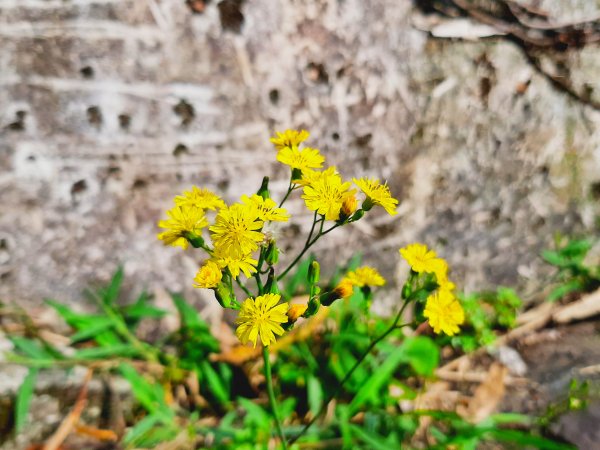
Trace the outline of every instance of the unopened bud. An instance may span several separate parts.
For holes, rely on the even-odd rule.
[[[274,273],[274,269],[271,267],[269,270],[269,274],[264,289],[265,293],[276,294],[280,294],[280,291],[278,287],[277,281],[277,277],[275,277]]]
[[[279,256],[279,250],[274,240],[270,240],[266,253],[265,260],[269,266],[272,266],[277,264]]]
[[[261,186],[257,192],[257,195],[261,196],[264,200],[270,198],[270,193],[268,187],[269,181],[269,177],[265,176],[263,179]]]
[[[344,298],[350,298],[353,294],[353,284],[350,280],[346,279],[342,279],[334,289],[334,290],[328,293],[324,294],[321,298],[321,304],[325,306],[329,306],[336,300]]]
[[[308,272],[308,281],[310,285],[314,285],[318,283],[320,278],[320,266],[318,262],[313,260],[309,267]]]
[[[358,206],[358,203],[356,197],[352,194],[345,197],[342,204],[341,211],[342,215],[346,217],[350,217],[356,210]]]
[[[365,212],[363,209],[359,209],[352,215],[351,220],[353,222],[360,220],[363,216],[364,216]]]
[[[205,243],[204,239],[199,235],[195,233],[191,232],[187,232],[186,234],[185,232],[185,237],[191,245],[195,248],[200,248],[204,247]]]
[[[221,306],[225,308],[231,308],[236,303],[237,303],[234,295],[230,288],[224,283],[220,283],[214,290],[216,298]]]
[[[288,322],[293,323],[297,321],[299,317],[301,317],[306,311],[308,306],[305,304],[292,304],[289,309],[287,313],[288,318]]]

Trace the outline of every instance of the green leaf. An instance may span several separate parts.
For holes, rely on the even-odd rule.
[[[392,448],[400,448],[397,441],[394,445],[388,442],[381,437],[371,432],[369,432],[354,424],[350,424],[349,426],[355,436],[365,444],[367,445],[369,449],[378,450],[388,450]]]
[[[87,327],[83,328],[79,331],[71,336],[71,344],[87,340],[94,338],[102,332],[108,330],[114,325],[112,320],[107,317],[101,316],[92,323]]]
[[[560,285],[552,290],[548,297],[548,301],[553,302],[559,300],[565,296],[571,293],[576,292],[582,289],[583,287],[581,283],[578,279],[573,279]]]
[[[362,386],[350,404],[351,410],[355,411],[367,402],[379,402],[381,398],[381,390],[389,384],[391,378],[398,367],[403,363],[409,363],[418,374],[423,375],[431,375],[439,360],[439,351],[436,345],[430,338],[422,336],[418,336],[405,339],[400,347],[396,347],[385,358],[383,362],[366,382]]]
[[[541,255],[544,260],[548,263],[557,267],[563,267],[569,264],[569,261],[557,252],[548,250],[544,250]]]
[[[514,443],[518,444],[522,449],[528,446],[533,446],[539,449],[548,450],[576,450],[575,446],[569,444],[557,442],[541,437],[533,435],[529,432],[525,432],[517,430],[507,429],[497,429],[495,430],[490,430],[490,435],[497,440]]]
[[[119,266],[117,270],[113,276],[110,283],[106,289],[101,289],[100,292],[102,301],[105,305],[110,306],[114,304],[119,294],[121,287],[123,279],[124,272],[123,271],[123,267]]]
[[[417,374],[428,376],[432,375],[434,370],[438,366],[439,360],[439,350],[435,343],[430,338],[423,336],[419,336],[415,337],[410,337],[405,339],[401,347],[404,350],[406,358]]]
[[[225,404],[229,403],[229,397],[228,393],[229,389],[228,390],[217,373],[208,361],[204,360],[200,362],[200,368],[202,377],[206,379],[208,386],[210,392],[220,403]]]
[[[54,355],[41,346],[39,342],[26,338],[18,336],[9,336],[9,338],[15,347],[27,356],[31,358],[40,360],[45,359],[54,359]]]
[[[258,405],[247,399],[241,397],[237,399],[240,405],[247,413],[244,419],[244,424],[247,426],[255,426],[261,428],[269,428],[271,423],[271,418],[270,414]]]
[[[37,368],[31,368],[28,373],[19,389],[16,400],[15,413],[15,429],[17,434],[22,432],[25,425],[29,409],[34,392],[36,382],[39,371]]]
[[[161,385],[157,383],[151,383],[139,374],[133,366],[123,363],[118,367],[124,378],[130,383],[133,393],[137,401],[151,414],[159,416],[164,423],[172,422],[173,416],[173,411],[165,404],[165,394]]]
[[[123,308],[122,312],[126,319],[131,320],[137,320],[145,318],[152,318],[156,319],[164,317],[167,313],[167,311],[151,305],[144,304],[140,304],[136,303],[136,304]]]
[[[77,350],[74,356],[75,359],[94,360],[99,359],[103,359],[111,357],[133,357],[138,355],[139,351],[129,344],[117,344],[112,346],[84,348]]]
[[[188,328],[207,327],[205,322],[199,317],[198,311],[188,304],[184,297],[176,293],[172,293],[171,296],[180,316],[182,325]]]
[[[310,375],[307,380],[307,391],[308,403],[310,411],[313,417],[316,416],[322,405],[324,400],[324,395],[323,388],[320,381],[317,377]]]
[[[148,433],[157,425],[161,423],[162,419],[161,415],[155,414],[150,414],[135,424],[135,426],[130,429],[125,436],[123,442],[126,445],[131,445],[138,444],[144,437]]]

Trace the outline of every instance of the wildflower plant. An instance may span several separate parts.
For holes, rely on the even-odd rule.
[[[318,411],[302,431],[288,442],[282,430],[274,393],[269,349],[282,336],[291,331],[298,319],[314,317],[322,307],[329,307],[337,300],[350,298],[357,289],[365,296],[367,309],[371,303],[373,290],[387,283],[374,267],[360,267],[347,272],[334,287],[324,290],[320,287],[320,268],[316,259],[309,264],[307,275],[309,295],[307,303],[290,305],[278,286],[316,242],[334,230],[361,220],[377,206],[394,216],[399,201],[393,197],[387,184],[375,178],[355,178],[351,181],[345,179],[335,166],[325,167],[325,158],[318,149],[304,146],[310,134],[304,130],[288,130],[278,133],[271,139],[276,151],[275,160],[289,167],[289,182],[287,190],[278,202],[271,197],[267,176],[257,192],[242,196],[239,202],[227,204],[216,194],[207,189],[193,186],[191,190],[176,196],[174,209],[166,212],[170,219],[159,222],[159,226],[165,230],[157,236],[165,245],[178,246],[185,249],[190,246],[203,252],[206,258],[194,279],[194,287],[213,290],[216,299],[222,307],[238,311],[236,334],[242,344],[261,345],[269,399],[279,438],[283,448],[303,434],[319,417],[323,411]],[[423,244],[416,243],[399,250],[412,269],[402,289],[402,303],[390,327],[374,340],[341,382],[341,388],[372,349],[393,331],[408,326],[417,326],[416,322],[401,323],[405,309],[412,303],[421,304],[421,320],[428,320],[435,333],[456,334],[464,320],[464,312],[454,292],[454,285],[448,278],[448,264]],[[280,263],[278,242],[266,230],[270,222],[287,222],[292,218],[284,206],[289,197],[298,191],[308,211],[313,212],[313,220],[304,245],[297,255],[285,266]]]

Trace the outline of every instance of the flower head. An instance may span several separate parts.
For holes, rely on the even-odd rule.
[[[304,314],[308,307],[307,304],[291,304],[287,313],[287,314],[289,321],[289,322],[293,323],[297,321],[299,317],[300,317]]]
[[[261,195],[254,194],[252,197],[242,196],[241,200],[243,204],[255,206],[258,212],[258,218],[263,221],[289,221],[290,216],[286,209],[282,208],[279,208],[276,202],[270,198],[264,199]]]
[[[341,298],[348,298],[352,296],[353,292],[353,288],[354,284],[353,281],[348,278],[343,278],[337,285],[333,291]]]
[[[213,252],[212,259],[220,269],[228,268],[231,276],[235,279],[239,277],[240,271],[244,273],[245,276],[249,278],[252,274],[256,272],[257,260],[253,259],[251,253],[246,254],[234,255],[223,250],[217,246]]]
[[[308,209],[314,211],[321,215],[324,215],[326,220],[338,220],[342,206],[351,185],[349,182],[343,182],[341,176],[337,174],[334,167],[332,167],[322,172],[316,172],[308,185],[304,186],[302,196]]]
[[[190,234],[200,236],[202,228],[209,226],[202,209],[189,205],[183,206],[176,206],[167,212],[168,220],[161,220],[157,225],[162,228],[167,230],[157,235],[158,239],[163,241],[164,245],[179,246],[186,250],[189,244],[186,236]]]
[[[341,210],[342,214],[347,217],[351,216],[357,209],[358,205],[356,197],[353,192],[348,192],[344,197]]]
[[[214,261],[208,260],[199,270],[194,279],[195,283],[193,287],[209,289],[216,288],[220,282],[222,278],[222,273],[220,268]]]
[[[427,298],[424,315],[428,320],[435,333],[443,332],[448,335],[451,336],[459,332],[459,327],[465,320],[464,311],[462,307],[454,295],[450,291],[444,290],[438,290]]]
[[[233,204],[229,207],[223,208],[217,214],[214,225],[209,227],[215,247],[220,251],[222,255],[228,255],[233,258],[237,258],[250,253],[258,248],[258,242],[262,242],[264,235],[259,230],[263,227],[263,223],[259,218],[259,213],[257,208],[252,205]]]
[[[381,286],[385,285],[385,280],[379,273],[376,269],[368,266],[364,266],[353,271],[347,273],[346,278],[354,285],[358,287],[371,286]]]
[[[381,206],[391,215],[397,214],[396,208],[398,203],[398,200],[392,197],[389,188],[386,184],[380,184],[379,179],[372,179],[364,178],[358,179],[354,178],[353,181],[367,197],[367,201],[372,204]],[[364,210],[367,210],[366,206]]]
[[[309,148],[307,147],[300,150],[296,147],[285,147],[279,151],[277,155],[277,160],[282,163],[289,166],[292,169],[296,169],[303,171],[310,169],[321,168],[324,162],[325,158],[320,154],[318,149]]]
[[[271,138],[270,142],[274,144],[277,150],[280,150],[286,147],[298,147],[300,143],[304,142],[310,135],[309,131],[303,130],[292,130],[288,129],[283,132],[276,132],[276,136]]]
[[[251,341],[255,347],[258,337],[264,346],[270,345],[276,341],[275,335],[282,336],[284,331],[280,324],[288,322],[287,309],[288,311],[288,303],[277,304],[281,297],[279,294],[265,294],[255,298],[257,299],[248,298],[242,303],[239,315],[235,322],[238,326],[236,331],[236,335],[244,345]]]
[[[414,243],[398,250],[402,256],[408,263],[414,272],[421,273],[425,272],[430,273],[439,273],[443,268],[442,260],[438,258],[436,252],[428,249],[426,245],[419,243]]]
[[[208,209],[213,210],[226,207],[225,203],[219,196],[208,189],[204,188],[199,188],[193,185],[191,191],[185,191],[180,195],[175,197],[175,204],[179,206],[192,205],[204,210]]]

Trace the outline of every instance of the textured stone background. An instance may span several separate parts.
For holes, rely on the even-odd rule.
[[[319,247],[328,261],[359,249],[390,278],[399,273],[397,248],[417,238],[433,246],[451,262],[459,284],[470,291],[500,284],[519,285],[525,293],[536,292],[546,274],[537,253],[550,244],[554,232],[596,231],[600,174],[600,113],[564,96],[533,70],[513,44],[498,39],[472,42],[432,40],[422,28],[432,21],[415,10],[410,0],[211,1],[202,14],[193,14],[183,0],[0,0],[0,299],[38,306],[44,296],[77,301],[83,288],[93,280],[106,280],[119,262],[124,263],[130,285],[160,293],[167,289],[189,291],[200,255],[162,247],[155,239],[155,225],[175,194],[193,184],[212,187],[231,201],[257,188],[264,172],[274,175],[273,191],[284,191],[286,171],[277,166],[268,138],[274,130],[303,126],[312,132],[310,144],[320,148],[346,177],[363,174],[385,178],[402,203],[394,219],[382,213],[334,235]],[[591,46],[569,60],[575,81],[600,89],[600,49]],[[559,21],[588,18],[600,12],[599,2],[590,0],[537,1]],[[310,218],[297,198],[289,204],[298,214],[300,228],[286,227],[281,231],[287,242],[307,232]]]

